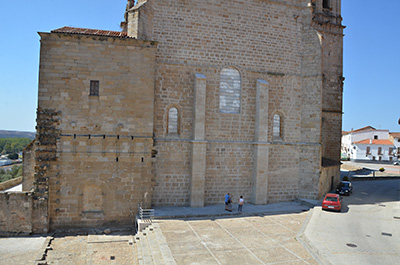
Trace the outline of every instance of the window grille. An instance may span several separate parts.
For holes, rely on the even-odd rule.
[[[90,94],[88,95],[93,96],[99,96],[99,81],[97,80],[91,80],[90,83]]]

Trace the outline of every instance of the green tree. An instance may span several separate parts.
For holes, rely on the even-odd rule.
[[[4,148],[3,152],[6,154],[8,154],[12,152],[11,145],[11,143],[9,142],[7,142]]]
[[[22,165],[16,165],[12,167],[11,170],[7,170],[7,171],[3,169],[0,169],[0,182],[2,182],[15,178],[22,176]]]
[[[15,160],[19,158],[17,157],[19,157],[17,153],[12,153],[8,155],[8,158],[12,160]]]
[[[3,139],[0,139],[0,153],[4,154],[17,153],[21,152],[31,141],[29,138],[7,138]]]

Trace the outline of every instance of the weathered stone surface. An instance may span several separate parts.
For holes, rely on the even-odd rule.
[[[322,1],[288,0],[267,1],[251,0],[228,1],[166,0],[140,1],[125,13],[126,20],[122,25],[129,36],[125,38],[67,33],[41,33],[41,51],[37,130],[35,149],[34,200],[40,200],[40,208],[48,214],[40,223],[47,218],[49,228],[99,226],[111,224],[132,225],[138,206],[149,207],[153,205],[186,205],[198,206],[223,203],[224,195],[229,191],[236,200],[240,196],[256,204],[289,201],[299,197],[316,199],[327,190],[332,178],[327,175],[338,174],[337,168],[324,169],[321,165],[322,158],[339,161],[340,157],[343,28],[340,13],[340,0],[329,1],[330,8],[322,8]],[[280,116],[280,135],[273,136],[274,115]],[[90,85],[98,82],[98,95],[90,95]]]

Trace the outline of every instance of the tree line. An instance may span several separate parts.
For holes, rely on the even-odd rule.
[[[17,154],[21,152],[32,140],[28,138],[3,138],[5,139],[0,139],[0,154]]]
[[[0,169],[0,182],[2,182],[15,178],[22,176],[22,165],[14,165],[10,170]]]

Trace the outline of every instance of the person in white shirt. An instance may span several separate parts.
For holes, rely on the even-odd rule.
[[[242,209],[244,202],[243,196],[240,196],[238,206],[238,211],[241,212],[242,212]]]

